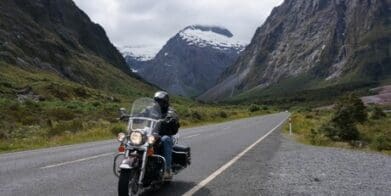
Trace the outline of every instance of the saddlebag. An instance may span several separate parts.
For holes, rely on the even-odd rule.
[[[190,147],[185,146],[181,145],[174,145],[173,148],[172,157],[172,161],[173,165],[179,164],[180,165],[183,167],[187,167],[191,162],[191,152]]]

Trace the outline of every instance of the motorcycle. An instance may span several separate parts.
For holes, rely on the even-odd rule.
[[[121,109],[121,118],[128,120],[127,133],[119,133],[117,139],[120,143],[117,154],[114,158],[113,170],[115,175],[119,178],[118,185],[118,196],[138,195],[145,189],[152,188],[157,189],[165,183],[171,181],[171,179],[165,179],[164,174],[166,170],[166,161],[163,156],[163,149],[160,142],[160,136],[157,134],[161,123],[163,121],[159,105],[152,98],[141,98],[134,101],[130,114],[127,114],[126,109]],[[177,144],[178,142],[178,136],[175,136],[172,154],[172,172],[175,175],[190,165],[191,161],[190,147]]]

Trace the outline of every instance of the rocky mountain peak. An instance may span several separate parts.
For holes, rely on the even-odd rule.
[[[200,94],[217,83],[217,79],[224,70],[237,59],[238,55],[244,48],[244,44],[236,40],[232,33],[226,28],[215,26],[191,25],[181,30],[171,38],[166,43],[153,59],[145,61],[138,60],[128,55],[126,59],[132,70],[148,81],[174,94],[186,96],[195,96]]]
[[[217,26],[199,25],[192,25],[183,29],[182,31],[191,30],[198,30],[206,32],[210,31],[218,34],[223,35],[230,38],[231,37],[233,37],[233,34],[227,29],[223,27]]]
[[[274,9],[263,25],[258,28],[250,43],[236,62],[225,71],[216,87],[211,89],[200,98],[204,100],[212,100],[221,99],[249,92],[253,94],[260,93],[267,88],[284,88],[283,82],[301,84],[287,90],[294,91],[317,88],[349,82],[354,83],[362,83],[375,82],[386,78],[390,73],[389,65],[390,61],[390,20],[391,16],[390,7],[390,1],[386,0],[371,1],[367,0],[285,0],[282,4]]]

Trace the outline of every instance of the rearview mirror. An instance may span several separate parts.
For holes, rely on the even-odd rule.
[[[119,111],[120,120],[127,121],[129,117],[128,111],[124,108],[120,108]]]

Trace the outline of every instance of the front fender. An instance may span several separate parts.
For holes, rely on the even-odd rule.
[[[120,165],[119,168],[122,169],[130,169],[137,168],[138,166],[138,162],[139,162],[137,157],[129,157],[125,159],[124,159]]]

